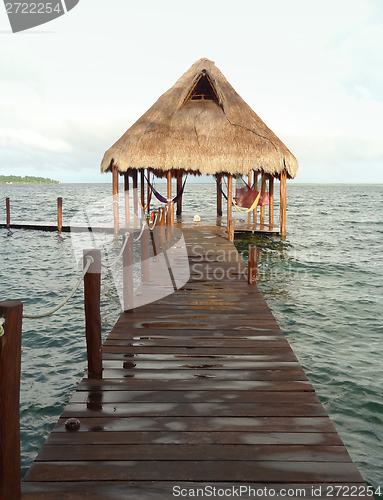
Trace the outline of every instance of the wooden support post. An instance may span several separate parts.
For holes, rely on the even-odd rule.
[[[164,247],[165,235],[165,209],[162,207],[160,207],[158,213],[159,211],[159,218],[157,223],[158,229],[155,234],[158,235],[156,239],[156,247],[157,254],[161,253]]]
[[[20,500],[21,494],[20,449],[20,418],[19,414],[20,398],[21,348],[22,330],[22,317],[23,303],[18,301],[2,301],[0,305],[0,318],[4,318],[5,322],[0,330],[0,454],[0,500]]]
[[[10,227],[10,197],[6,198],[6,226],[9,230]]]
[[[254,179],[253,181],[254,187],[257,191],[258,187],[258,172],[254,171],[253,170]],[[257,223],[257,214],[258,204],[253,210],[253,222]]]
[[[145,225],[142,233],[141,240],[141,276],[142,282],[149,283],[150,275],[150,257],[149,232],[149,228],[147,222],[146,224],[146,219],[142,219],[140,223]]]
[[[89,250],[84,250],[83,265],[86,266],[86,258],[89,254],[94,260],[84,277],[84,296],[85,316],[88,368],[88,378],[101,378],[102,370],[102,352],[101,329],[100,301],[101,281],[101,254],[100,250],[94,249]]]
[[[133,169],[132,171],[133,185],[134,194],[133,195],[134,215],[136,218],[138,215],[138,202],[137,198],[138,194],[137,187],[138,189],[138,173],[137,169]]]
[[[222,193],[220,188],[222,188],[222,174],[220,173],[216,175],[217,181],[217,216],[222,216]]]
[[[177,194],[179,193],[182,188],[182,170],[177,170]],[[179,216],[182,214],[182,195],[177,202],[177,209],[176,213],[178,217]]]
[[[228,224],[228,237],[229,241],[234,241],[234,235],[235,221],[232,219],[231,219]]]
[[[167,219],[166,221],[167,225],[171,225],[170,206],[170,201],[172,197],[172,187],[171,183],[172,177],[172,172],[173,171],[169,170],[167,172]]]
[[[274,178],[270,174],[269,179],[269,222],[270,228],[271,230],[274,224]]]
[[[157,224],[161,229],[162,232],[164,232],[165,220],[165,211],[164,207],[160,207],[158,211],[158,219]]]
[[[114,225],[114,231],[116,234],[119,230],[119,213],[118,192],[118,171],[117,167],[116,167],[113,162],[112,168],[113,190],[113,203]]]
[[[249,246],[248,261],[248,284],[255,285],[256,285],[257,279],[258,265],[260,249],[252,246]]]
[[[252,169],[248,174],[248,184],[249,188],[252,188],[253,173]],[[248,214],[248,224],[250,225],[251,221],[251,211],[249,211]],[[250,226],[249,227],[250,230]]]
[[[228,181],[227,208],[227,226],[229,232],[229,224],[232,219],[232,181],[233,177],[232,174],[228,174]]]
[[[286,176],[287,178],[286,170],[285,170],[281,172],[280,179],[280,232],[282,236],[286,236],[286,203],[287,205],[286,196]]]
[[[134,286],[133,283],[133,244],[134,246],[133,230],[132,233],[129,237],[128,241],[126,244],[123,254],[123,294],[124,312],[130,311],[132,312],[134,304],[133,299]]]
[[[167,206],[167,210],[166,225],[169,226],[174,226],[174,202],[172,201],[170,202],[169,202]]]
[[[141,203],[144,208],[145,205],[145,184],[144,173],[144,169],[141,169],[140,183],[141,189]]]
[[[261,180],[261,198],[265,192],[266,182],[266,175],[263,171],[262,173]],[[260,208],[260,224],[262,225],[264,224],[265,214],[265,205],[262,205]]]
[[[148,204],[147,213],[150,213],[150,203],[149,205],[150,193],[151,189],[148,181],[147,186],[147,196]],[[148,168],[147,170],[147,178],[149,181],[150,177],[150,172]]]
[[[130,218],[129,197],[129,179],[128,172],[124,172],[124,186],[125,216],[125,227],[128,227],[130,224]]]
[[[62,197],[58,197],[57,200],[57,222],[58,232],[61,233],[62,229]]]

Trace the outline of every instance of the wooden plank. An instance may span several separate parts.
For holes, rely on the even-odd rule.
[[[213,444],[185,444],[181,445],[175,444],[157,444],[153,443],[145,445],[131,445],[113,444],[102,445],[90,444],[73,446],[69,444],[59,445],[45,445],[37,457],[36,462],[73,461],[108,461],[135,460],[140,461],[144,460],[209,461],[241,461],[245,460],[254,461],[321,462],[352,462],[344,446],[282,445],[243,445],[233,444],[229,445]]]
[[[142,379],[169,380],[181,380],[197,378],[205,379],[206,378],[237,380],[246,380],[269,381],[278,380],[303,381],[308,379],[302,369],[298,370],[280,370],[276,369],[272,370],[269,369],[259,370],[218,370],[199,369],[194,371],[190,370],[145,370],[103,369],[103,375],[106,378],[133,378],[137,380]],[[203,381],[201,386],[203,389]]]
[[[342,446],[343,444],[338,434],[334,432],[330,433],[312,432],[244,432],[239,431],[223,432],[210,432],[145,431],[107,432],[99,431],[95,432],[89,432],[72,433],[52,432],[46,442],[47,445],[96,445],[108,445],[161,444],[189,444],[193,445],[208,444],[223,444],[228,445],[235,444],[258,445],[295,445],[318,446]]]
[[[121,353],[129,355],[130,354],[152,354],[185,355],[189,355],[192,353],[193,357],[198,356],[230,355],[234,353],[237,355],[245,354],[256,355],[275,355],[283,353],[284,351],[289,352],[290,348],[288,347],[262,347],[234,348],[216,347],[218,348],[208,347],[203,348],[195,347],[178,347],[166,346],[162,347],[154,346],[147,347],[135,346],[125,346],[107,345],[103,347],[103,353]]]
[[[203,369],[215,370],[220,369],[230,370],[247,369],[261,369],[296,370],[301,370],[300,364],[296,361],[292,361],[288,362],[284,361],[280,362],[265,361],[242,360],[238,359],[225,360],[219,359],[202,359],[194,358],[194,360],[189,359],[177,359],[153,361],[147,360],[146,361],[136,360],[131,361],[126,359],[116,360],[104,360],[103,365],[105,369],[114,369],[157,370],[184,369],[188,370]]]
[[[96,403],[74,403],[68,404],[61,414],[62,418],[70,418],[74,415],[79,419],[85,418],[110,416],[117,417],[117,416],[126,417],[139,415],[143,417],[149,416],[152,417],[189,417],[198,416],[223,417],[227,416],[232,417],[264,417],[268,416],[279,417],[285,416],[292,417],[297,417],[326,416],[326,412],[321,404],[307,404],[249,403],[233,403],[229,402],[223,403],[196,403],[190,404],[169,402],[157,403],[120,403],[117,405],[114,403],[94,402]]]
[[[76,391],[72,396],[69,404],[76,403],[90,403],[94,402],[111,403],[142,402],[149,402],[154,403],[158,402],[185,403],[218,403],[230,401],[231,404],[240,403],[262,403],[281,404],[312,403],[319,403],[319,399],[315,393],[277,391],[273,392],[251,391],[224,390],[216,391],[177,391],[170,390],[156,391],[139,391],[135,390],[105,391],[101,388],[97,390],[88,390]]]
[[[83,379],[76,390],[94,390],[101,389],[104,391],[116,391],[127,390],[127,388],[134,388],[135,390],[156,391],[164,391],[168,390],[177,391],[193,390],[204,391],[236,390],[237,391],[265,391],[269,392],[278,391],[291,391],[314,392],[312,385],[307,381],[264,381],[242,380],[223,380],[204,378],[206,379],[197,378],[186,380],[156,380],[120,379],[104,379],[100,380]]]
[[[269,497],[282,498],[289,494],[288,498],[292,500],[299,500],[303,498],[323,500],[333,497],[342,500],[348,500],[356,497],[360,500],[371,500],[372,497],[367,495],[366,485],[362,482],[356,483],[343,483],[339,491],[336,487],[337,483],[310,482],[310,484],[299,483],[262,483],[252,482],[248,484],[242,484],[235,482],[211,482],[179,481],[175,482],[161,481],[105,481],[73,482],[71,483],[59,481],[55,482],[35,482],[23,483],[23,500],[77,500],[85,498],[89,500],[111,499],[126,500],[166,500],[178,496],[182,498],[191,498],[204,495],[211,497],[215,496],[239,497],[243,500],[252,500],[256,498]]]
[[[108,417],[101,418],[82,418],[80,428],[77,432],[87,432],[116,431],[120,432],[135,431],[165,431],[206,432],[233,432],[237,431],[246,432],[295,432],[326,433],[337,432],[328,417],[213,417],[155,417]],[[65,428],[66,418],[60,418],[52,432],[68,432]]]
[[[172,461],[168,460],[156,461],[154,467],[152,461],[127,461],[105,461],[91,462],[87,461],[67,462],[34,462],[26,475],[26,481],[94,481],[113,480],[117,481],[130,480],[175,481],[219,481],[280,483],[287,482],[307,483],[320,481],[340,483],[345,482],[362,482],[363,480],[353,463],[318,462],[252,461]]]

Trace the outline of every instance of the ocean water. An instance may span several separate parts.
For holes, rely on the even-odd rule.
[[[288,182],[287,237],[237,234],[235,245],[246,260],[248,244],[257,244],[261,249],[258,284],[277,320],[287,337],[364,479],[376,488],[383,485],[383,393],[382,389],[383,325],[381,317],[383,297],[383,185],[302,185]],[[21,399],[22,474],[27,471],[83,375],[86,367],[83,301],[81,288],[67,305],[50,318],[23,321],[23,339]],[[0,300],[23,300],[25,312],[36,313],[56,305],[68,294],[78,280],[79,272],[69,233],[64,233],[0,229]],[[11,197],[11,222],[56,224],[56,198],[63,197],[64,225],[69,225],[72,218],[91,204],[107,205],[112,186],[99,184],[79,185],[66,184],[43,186],[0,185],[0,221],[5,222],[5,197]],[[184,196],[184,213],[194,214],[215,213],[215,184],[188,184]],[[107,272],[102,275],[102,303],[101,307],[103,336],[107,335],[120,313],[120,302],[111,276]],[[116,241],[116,253],[122,241]]]

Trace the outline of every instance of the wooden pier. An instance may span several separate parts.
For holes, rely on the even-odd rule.
[[[244,264],[222,230],[216,228],[184,229],[191,275],[187,284],[170,296],[121,315],[103,346],[103,378],[83,379],[23,481],[22,496],[23,500],[169,499],[177,496],[191,498],[202,488],[230,491],[246,487],[282,495],[285,490],[301,491],[288,498],[325,498],[334,486],[343,488],[345,499],[349,487],[360,493],[356,498],[366,498],[364,482],[289,345],[257,287],[247,284]],[[80,420],[80,428],[75,431],[66,430],[65,423],[70,417]],[[259,498],[253,492],[241,489],[241,498]]]

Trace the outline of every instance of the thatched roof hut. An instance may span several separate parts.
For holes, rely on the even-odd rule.
[[[141,197],[143,201],[144,169],[148,169],[158,177],[166,176],[168,180],[168,206],[171,199],[171,178],[177,176],[177,191],[182,194],[182,177],[183,173],[215,175],[217,181],[217,214],[222,215],[220,187],[222,175],[227,175],[228,180],[227,207],[228,228],[232,217],[232,177],[249,174],[249,182],[257,178],[259,171],[262,175],[262,192],[268,180],[270,197],[269,216],[269,229],[274,230],[273,213],[273,186],[274,178],[280,179],[281,212],[280,219],[281,233],[285,233],[286,209],[286,178],[295,178],[299,163],[290,151],[236,92],[213,62],[207,59],[200,59],[177,81],[173,87],[163,94],[151,108],[128,129],[125,133],[105,154],[101,164],[101,172],[112,171],[114,196],[118,191],[118,173],[125,174],[125,190],[129,190],[129,176],[133,177],[133,187],[137,188],[137,173],[141,170]],[[264,207],[261,206],[260,223],[264,226]],[[181,199],[177,203],[177,214],[181,215]]]
[[[201,59],[194,64],[175,84],[172,88],[163,94],[151,108],[128,129],[125,133],[105,154],[101,164],[101,173],[110,170],[112,161],[121,173],[131,168],[137,169],[148,168],[155,170],[161,177],[167,170],[182,169],[191,173],[212,174],[223,172],[235,175],[246,174],[251,170],[262,171],[277,178],[284,169],[288,178],[293,178],[297,175],[298,165],[297,160],[282,142],[236,92],[213,62],[207,59]]]

